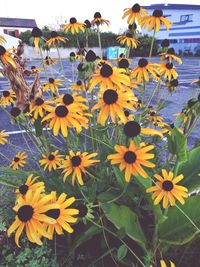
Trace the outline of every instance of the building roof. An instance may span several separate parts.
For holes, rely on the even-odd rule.
[[[10,18],[0,17],[0,27],[13,27],[28,28],[32,28],[37,26],[35,19],[28,19],[14,18]]]
[[[170,9],[179,9],[183,10],[188,9],[200,9],[200,5],[196,5],[184,4],[153,4],[149,6],[143,6],[144,8],[149,9],[163,9],[161,10]]]

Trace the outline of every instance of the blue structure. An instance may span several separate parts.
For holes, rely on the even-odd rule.
[[[161,27],[160,31],[156,34],[156,38],[160,44],[162,40],[166,38],[170,40],[170,42],[178,54],[193,54],[200,55],[200,5],[170,4],[155,4],[153,5],[143,7],[149,12],[147,13],[152,14],[155,9],[159,9],[163,10],[164,16],[168,18],[173,24],[168,32],[165,27]],[[146,30],[142,31],[146,34],[150,34]]]

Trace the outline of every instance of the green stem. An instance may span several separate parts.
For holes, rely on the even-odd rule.
[[[65,83],[66,86],[67,84],[67,80],[66,79],[64,70],[61,58],[59,50],[59,49],[56,45],[56,48],[59,60],[61,70]]]
[[[152,91],[150,96],[148,100],[146,106],[146,110],[148,108],[151,103],[152,100],[155,94],[157,89],[160,87],[160,80],[156,85]]]
[[[112,147],[103,141],[90,136],[86,134],[80,133],[82,135],[86,136],[91,139],[93,139],[98,142],[103,144],[113,150],[113,147]]]
[[[0,156],[4,158],[8,161],[10,162],[11,160],[5,156],[5,155],[0,152]]]
[[[46,78],[48,81],[49,77],[47,71],[46,66],[44,62],[42,51],[40,46],[39,48],[39,51],[42,62],[45,73]]]
[[[100,33],[99,26],[97,26],[97,32],[99,45],[100,51],[100,56],[102,59],[102,49],[101,40]]]
[[[196,126],[198,122],[199,118],[199,116],[197,116],[190,128],[188,132],[187,132],[185,136],[187,137],[191,134],[193,130]]]
[[[151,45],[150,49],[149,58],[149,62],[150,60],[152,55],[154,42],[155,38],[155,29],[154,27],[154,32],[153,33]]]

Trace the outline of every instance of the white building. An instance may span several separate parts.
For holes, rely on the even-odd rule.
[[[153,5],[143,7],[147,10],[149,14],[152,14],[154,10],[163,10],[163,16],[168,18],[172,22],[172,26],[168,32],[165,27],[161,27],[160,31],[156,34],[156,38],[160,44],[163,39],[169,39],[171,46],[175,49],[176,53],[181,54],[193,54],[200,55],[200,5],[170,4],[164,5],[166,4],[155,4]],[[147,33],[146,29],[143,33]]]

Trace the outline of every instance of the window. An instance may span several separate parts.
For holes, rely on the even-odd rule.
[[[186,15],[181,15],[180,18],[180,22],[187,22],[192,21],[193,17],[193,14],[190,14]]]

